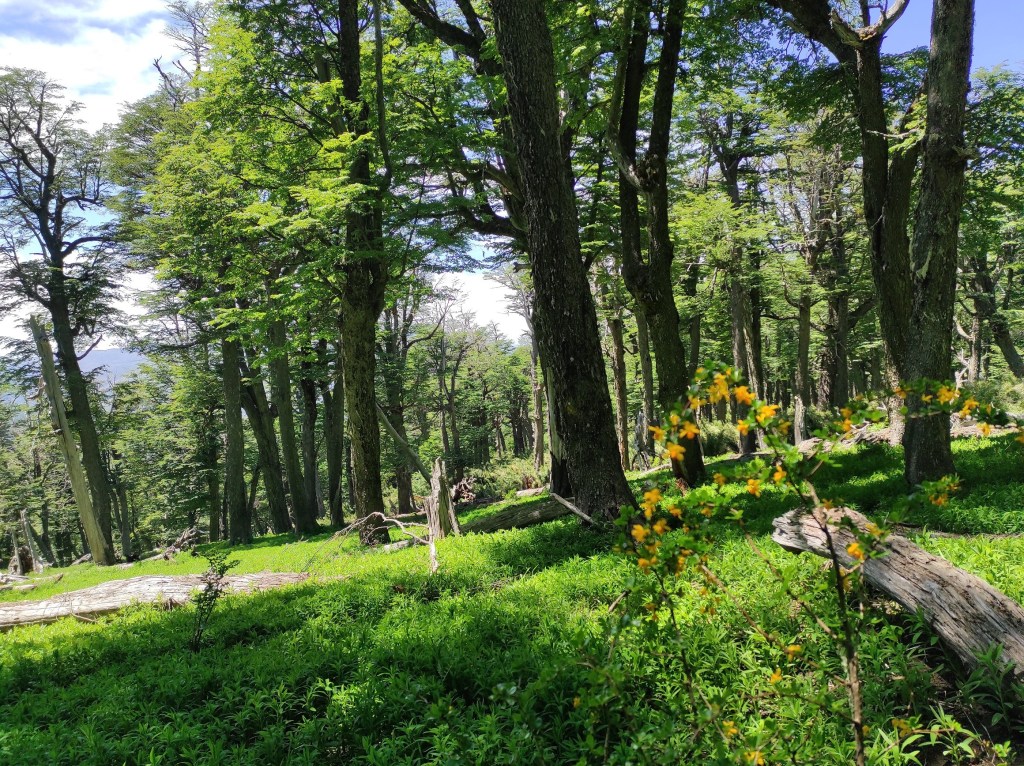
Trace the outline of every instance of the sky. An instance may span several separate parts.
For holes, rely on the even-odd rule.
[[[157,87],[159,77],[152,63],[158,58],[169,63],[176,51],[163,33],[168,17],[162,0],[0,0],[0,65],[40,69],[67,87],[69,96],[85,104],[81,116],[90,130],[116,121],[121,105],[143,98]],[[1024,30],[1024,0],[976,0],[976,20],[974,66],[988,68],[1003,63],[1024,69],[1024,50],[1019,43]],[[506,312],[504,289],[484,278],[481,272],[447,276],[446,284],[459,286],[465,295],[465,310],[474,313],[481,324],[497,322],[504,334],[516,341],[526,328],[522,319]],[[931,3],[926,0],[911,0],[905,14],[890,30],[884,49],[893,52],[928,44]],[[11,320],[0,317],[0,336],[12,333]]]

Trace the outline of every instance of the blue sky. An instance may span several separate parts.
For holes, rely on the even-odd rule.
[[[1004,63],[1015,69],[1024,69],[1024,47],[1021,42],[1024,35],[1024,0],[976,0],[975,25],[974,68],[990,68]],[[891,28],[884,44],[884,49],[889,52],[897,52],[920,46],[928,46],[932,3],[928,0],[911,0],[902,18]]]

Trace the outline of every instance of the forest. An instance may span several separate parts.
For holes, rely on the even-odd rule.
[[[95,130],[64,83],[35,68],[0,66],[0,316],[12,330],[0,349],[0,764],[1024,764],[1024,288],[1024,67],[975,65],[975,0],[170,0],[163,17],[176,56],[153,61],[156,89]],[[895,52],[887,44],[913,5],[929,8],[928,45]],[[502,298],[507,323],[477,317],[466,300],[475,284]],[[113,346],[134,360],[117,373],[89,361]]]

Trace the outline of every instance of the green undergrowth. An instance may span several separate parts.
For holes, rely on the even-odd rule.
[[[69,620],[0,634],[0,764],[470,764],[683,763],[736,764],[738,755],[693,737],[691,706],[674,658],[636,632],[621,635],[610,654],[610,609],[637,570],[612,550],[615,534],[585,530],[570,518],[526,529],[439,541],[440,573],[430,576],[424,547],[384,554],[360,551],[353,539],[269,537],[233,550],[234,572],[308,570],[315,578],[306,584],[253,596],[226,596],[216,607],[198,654],[187,649],[195,615],[192,607],[169,612],[139,606],[91,623]],[[706,696],[737,726],[737,738],[753,746],[772,727],[792,725],[805,736],[793,746],[795,763],[845,764],[851,762],[848,727],[841,715],[781,693],[770,681],[778,655],[750,626],[748,618],[825,664],[839,666],[822,637],[797,614],[792,602],[733,523],[720,522],[710,563],[739,602],[708,595],[696,580],[683,580],[682,613],[686,659]],[[964,492],[921,523],[920,542],[1020,600],[1024,600],[1024,546],[1018,538],[944,537],[927,531],[1017,531],[1024,515],[1016,498],[1021,454],[1012,442],[993,438],[955,444]],[[969,702],[939,678],[948,675],[926,632],[910,617],[897,617],[864,639],[865,701],[878,763],[942,763],[941,748],[911,756],[913,748],[885,747],[894,718],[931,722],[940,704],[994,739],[1001,733],[994,709]],[[897,453],[873,446],[842,454],[820,478],[819,491],[877,517],[903,490]],[[754,542],[795,587],[812,594],[825,578],[822,559],[787,554],[769,542],[770,520],[793,503],[768,488],[759,500],[738,493]],[[77,567],[57,588],[81,587],[115,576],[201,572],[207,562],[185,553],[171,562],[151,562],[123,570]],[[654,483],[670,492],[672,481],[664,472],[633,479],[637,492]],[[826,588],[813,598],[824,615],[836,608]],[[803,681],[798,668],[786,668],[795,694]]]

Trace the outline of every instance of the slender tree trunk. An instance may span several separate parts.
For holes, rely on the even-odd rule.
[[[71,377],[67,369],[72,366],[77,372],[78,401],[72,400],[73,407],[85,407],[85,412],[75,412],[83,447],[83,456],[79,456],[65,409],[59,381],[54,364],[52,350],[42,327],[33,316],[30,324],[40,356],[45,389],[50,404],[54,429],[58,434],[85,537],[96,565],[110,565],[116,561],[112,538],[110,511],[110,497],[105,468],[100,460],[98,438],[85,390],[85,383],[79,368],[69,330],[65,328],[65,343],[70,345],[70,353],[71,361],[61,361],[70,385]],[[95,458],[101,462],[93,468],[101,474],[101,490],[105,492],[103,505],[97,505],[97,492],[92,490],[92,475],[84,456],[86,442],[96,453]],[[82,430],[83,422],[90,437],[86,438]]]
[[[344,386],[339,350],[333,386],[324,383],[321,388],[321,393],[324,404],[324,420],[325,454],[327,466],[327,498],[331,523],[332,527],[341,527],[344,523],[343,477],[345,468],[344,433]]]
[[[224,496],[228,522],[228,536],[232,544],[249,543],[252,539],[252,522],[246,500],[246,490],[244,478],[244,436],[241,401],[241,377],[240,372],[241,350],[237,340],[223,339],[222,345],[224,400],[224,416],[226,441],[225,454],[225,481]]]
[[[241,402],[256,441],[259,464],[263,467],[262,473],[269,511],[271,528],[277,534],[293,531],[292,521],[289,516],[286,493],[282,475],[282,468],[272,414],[267,400],[263,382],[258,369],[246,370],[248,380],[242,385]]]
[[[810,358],[811,322],[812,301],[809,289],[804,289],[801,293],[798,304],[797,353],[797,364],[795,372],[794,390],[795,396],[793,431],[795,444],[798,444],[808,437],[807,426],[807,412],[810,407],[811,391]]]
[[[629,417],[627,396],[625,354],[622,317],[614,316],[607,321],[612,350],[611,363],[615,404],[616,430],[618,438],[620,459],[623,470],[629,470],[630,465],[629,454]]]
[[[634,315],[637,323],[637,347],[641,373],[642,386],[643,433],[641,442],[644,448],[644,452],[650,457],[654,457],[654,449],[653,434],[648,427],[655,424],[654,401],[654,378],[647,322],[644,312],[638,308]]]
[[[317,519],[323,514],[324,508],[318,477],[319,472],[316,439],[316,423],[318,415],[316,384],[312,378],[312,366],[307,360],[301,364],[302,372],[299,385],[303,405],[302,412],[301,442],[306,499],[311,503],[314,516],[312,522],[314,527],[319,530]]]
[[[288,490],[292,500],[292,512],[296,533],[301,535],[317,532],[316,514],[310,497],[306,493],[306,482],[302,468],[302,458],[295,428],[293,396],[289,359],[287,351],[288,337],[283,320],[274,320],[270,327],[270,340],[273,351],[269,364],[270,369],[271,399],[277,414],[280,436],[282,460],[288,483]]]
[[[535,289],[534,314],[542,361],[552,383],[560,433],[564,436],[568,465],[577,505],[594,518],[609,520],[616,518],[622,505],[636,505],[619,462],[607,381],[597,327],[597,317],[580,250],[577,211],[561,153],[553,46],[542,0],[492,0],[498,49],[503,59],[513,137],[523,182],[530,258]]]
[[[531,366],[530,370],[532,395],[533,456],[535,470],[539,472],[543,468],[545,447],[544,438],[544,390],[539,367],[539,350],[534,333],[531,330]]]

